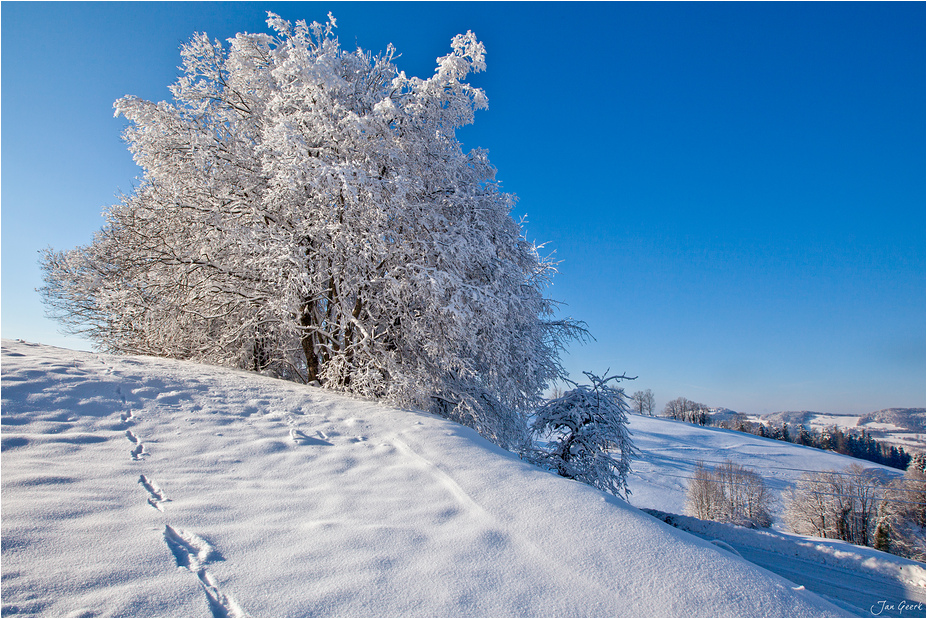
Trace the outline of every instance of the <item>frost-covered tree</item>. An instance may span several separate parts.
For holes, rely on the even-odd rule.
[[[925,480],[922,464],[912,463],[903,477],[888,481],[878,469],[867,469],[855,464],[843,472],[806,473],[786,495],[787,502],[786,521],[792,531],[801,534],[840,539],[856,544],[870,546],[895,554],[923,562],[925,555]]]
[[[882,544],[873,543],[876,547],[923,563],[925,559],[925,541],[927,537],[925,513],[927,509],[927,496],[925,496],[925,475],[923,454],[916,454],[907,469],[903,478],[896,479],[887,485],[878,508],[877,542]],[[880,532],[883,539],[878,539]]]
[[[709,469],[705,467],[700,460],[696,465],[688,485],[686,497],[686,514],[704,520],[711,520],[715,518],[717,511],[717,507],[720,503],[720,489]]]
[[[578,385],[560,397],[549,401],[538,409],[532,427],[536,437],[547,442],[547,448],[537,452],[534,459],[539,464],[556,472],[561,476],[580,481],[620,497],[626,497],[630,492],[627,487],[627,477],[630,472],[630,463],[636,452],[627,426],[629,409],[624,389],[608,386],[609,382],[629,378],[625,375],[602,378],[584,371],[592,385]]]
[[[762,477],[752,470],[728,460],[711,470],[706,469],[701,462],[697,463],[694,473],[687,490],[686,510],[688,514],[701,519],[729,522],[750,527],[769,527],[772,521],[770,511],[772,498]]]
[[[642,415],[646,414],[652,416],[655,406],[655,402],[653,393],[651,389],[647,389],[642,391],[637,391],[631,395],[632,408],[633,412]]]
[[[707,406],[703,404],[695,402],[683,397],[680,397],[667,403],[663,411],[663,415],[672,419],[680,420],[701,425],[707,425],[710,419]]]
[[[885,481],[875,469],[867,469],[855,464],[840,473],[834,471],[804,474],[786,494],[786,507],[785,520],[794,533],[844,540],[855,544],[869,546],[873,544],[877,526],[879,500],[884,494]]]
[[[251,369],[438,412],[472,426],[500,445],[511,446],[524,438],[527,413],[539,403],[544,386],[563,375],[558,356],[565,340],[585,333],[578,323],[552,320],[554,303],[543,295],[554,266],[540,255],[510,214],[516,197],[501,191],[485,150],[463,151],[455,133],[488,104],[484,92],[463,81],[469,73],[484,70],[484,47],[471,32],[456,37],[431,78],[408,77],[393,64],[395,49],[379,54],[343,50],[333,32],[336,22],[292,24],[269,13],[270,34],[238,34],[225,45],[200,33],[182,48],[183,74],[171,87],[173,102],[155,103],[128,96],[115,103],[116,114],[130,121],[124,136],[143,175],[137,190],[107,211],[105,224],[89,245],[68,251],[47,250],[43,262],[46,286],[41,290],[50,311],[68,330],[91,338],[102,350],[180,358]]]

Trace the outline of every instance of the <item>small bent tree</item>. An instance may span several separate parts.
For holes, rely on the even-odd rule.
[[[470,426],[503,447],[514,448],[527,437],[527,416],[542,400],[543,389],[564,374],[558,356],[566,341],[586,333],[580,323],[554,319],[555,303],[543,295],[555,268],[525,237],[521,223],[510,216],[516,196],[503,192],[484,149],[464,152],[455,132],[488,105],[484,92],[466,83],[468,74],[485,70],[484,47],[471,32],[456,36],[431,77],[419,80],[397,69],[392,45],[381,55],[343,49],[334,34],[335,22],[293,24],[269,13],[270,33],[241,33],[224,43],[199,33],[181,49],[183,73],[171,87],[172,101],[155,103],[127,95],[115,103],[115,112],[129,121],[124,136],[143,176],[136,190],[105,212],[105,224],[87,247],[45,253],[43,297],[51,315],[107,352],[161,356],[242,368],[439,413]]]
[[[592,385],[577,385],[560,397],[549,401],[538,409],[532,428],[537,438],[548,440],[548,448],[537,452],[534,458],[536,463],[567,478],[576,480],[623,498],[628,497],[627,478],[630,472],[630,462],[636,453],[627,425],[629,409],[624,389],[609,386],[608,382],[631,378],[624,375],[602,378],[584,371]]]

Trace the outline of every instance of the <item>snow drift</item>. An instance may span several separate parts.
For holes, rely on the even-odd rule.
[[[611,496],[528,465],[464,427],[421,412],[394,409],[248,373],[176,361],[90,354],[4,340],[2,365],[2,615],[95,616],[828,616],[845,613],[821,598],[702,539],[681,532]]]

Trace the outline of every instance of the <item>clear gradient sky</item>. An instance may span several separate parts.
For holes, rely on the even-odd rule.
[[[240,31],[264,32],[267,9],[289,20],[323,21],[329,10],[336,16],[341,45],[381,51],[392,41],[402,54],[397,63],[407,74],[428,77],[456,34],[472,29],[487,46],[488,71],[470,79],[487,93],[491,107],[458,134],[466,148],[486,147],[505,189],[520,196],[514,215],[528,214],[527,237],[555,251],[562,264],[549,295],[565,303],[564,313],[587,322],[596,342],[572,347],[564,362],[575,380],[583,370],[623,372],[640,377],[628,389],[653,389],[659,407],[678,396],[750,413],[801,410],[857,414],[887,407],[925,407],[925,3],[34,3],[2,2],[2,336],[89,350],[89,343],[63,337],[42,313],[38,252],[42,247],[68,248],[88,243],[118,191],[130,192],[139,171],[119,137],[125,120],[113,118],[112,103],[125,94],[163,101],[180,65],[179,46],[198,30],[223,40]]]

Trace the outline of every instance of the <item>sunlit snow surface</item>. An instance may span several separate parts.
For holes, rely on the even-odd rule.
[[[759,473],[777,497],[805,473],[834,470],[843,471],[852,464],[878,470],[887,478],[903,476],[903,471],[827,451],[724,429],[703,427],[684,422],[661,418],[630,415],[630,426],[635,444],[641,452],[641,458],[633,465],[634,473],[629,479],[632,495],[631,503],[637,506],[679,513],[685,502],[685,492],[696,463],[701,462],[709,468],[730,459]],[[773,505],[774,526],[779,527],[784,506],[780,500]]]
[[[2,368],[2,616],[704,616],[828,616],[847,611],[704,540],[688,535],[592,488],[537,470],[485,441],[470,430],[426,414],[397,410],[247,373],[164,360],[96,355],[4,340]]]
[[[805,473],[831,470],[839,472],[854,464],[878,471],[886,480],[903,475],[902,471],[826,451],[723,429],[701,427],[681,421],[633,415],[629,418],[633,441],[641,452],[629,481],[631,503],[637,507],[676,514],[684,514],[687,486],[698,461],[710,468],[729,459],[758,473],[773,493],[773,530],[753,531],[741,527],[703,522],[683,517],[672,519],[681,527],[708,540],[719,540],[732,547],[745,558],[831,599],[851,614],[866,616],[924,617],[925,610],[925,569],[923,564],[837,540],[827,540],[788,534],[783,519],[785,505],[783,494]],[[890,613],[881,606],[882,600],[897,607]]]

